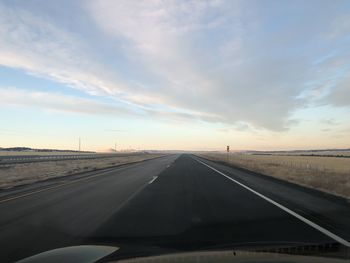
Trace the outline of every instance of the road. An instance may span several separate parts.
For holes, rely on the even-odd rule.
[[[346,201],[279,181],[213,162],[191,155],[170,155],[164,157],[133,164],[75,179],[59,181],[57,185],[16,194],[9,197],[2,196],[0,200],[0,262],[8,262],[59,247],[82,244],[103,244],[111,242],[122,248],[117,253],[136,253],[149,246],[170,251],[196,249],[221,245],[239,246],[245,244],[325,244],[339,242],[347,246],[350,239],[350,206]]]

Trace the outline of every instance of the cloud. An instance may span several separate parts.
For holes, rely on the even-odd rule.
[[[108,132],[117,133],[128,132],[126,130],[116,129],[106,129],[103,131]]]
[[[242,1],[123,1],[95,0],[81,3],[80,10],[73,15],[79,17],[83,12],[91,21],[90,38],[79,33],[77,25],[72,23],[68,29],[56,23],[64,14],[56,14],[51,18],[43,12],[38,14],[28,7],[0,4],[0,64],[9,67],[21,68],[30,73],[52,79],[96,96],[96,100],[80,100],[79,109],[75,109],[68,98],[62,98],[68,111],[88,112],[87,103],[97,104],[100,113],[123,112],[118,103],[123,101],[128,107],[124,112],[134,112],[150,118],[171,119],[178,121],[193,121],[218,122],[235,127],[241,123],[245,123],[254,129],[285,130],[293,124],[290,118],[292,112],[308,103],[312,99],[318,101],[327,97],[326,103],[345,106],[348,93],[346,84],[334,89],[339,77],[339,65],[345,68],[347,62],[341,59],[346,51],[343,34],[348,30],[347,17],[336,19],[338,11],[330,4],[322,4],[321,12],[313,13],[315,3],[303,3],[303,15],[298,4],[290,3],[285,6],[269,3],[273,8],[266,9],[264,4]],[[117,106],[97,102],[99,96],[107,96],[117,101]],[[52,95],[48,91],[47,96],[53,100],[44,107],[56,107]],[[65,11],[70,12],[70,5],[67,1]],[[290,15],[281,17],[287,10]],[[328,100],[327,93],[332,93]],[[15,104],[15,97],[10,98]],[[328,84],[322,86],[325,80]]]
[[[0,87],[0,104],[18,107],[25,107],[34,108],[49,112],[68,113],[90,115],[103,115],[116,118],[120,117],[133,118],[145,118],[164,121],[167,122],[182,122],[180,123],[198,121],[204,119],[210,121],[210,116],[201,115],[200,113],[188,113],[163,110],[142,109],[136,108],[126,104],[121,104],[102,102],[93,97],[89,98],[85,98],[58,93],[37,91],[21,89],[11,87],[3,88]],[[115,130],[111,129],[105,131],[116,132],[123,132],[123,130]]]
[[[329,32],[328,37],[332,39],[336,39],[337,37],[341,37],[345,35],[349,35],[350,31],[350,15],[348,14],[344,14],[346,15],[341,15],[335,18],[335,19],[332,23],[332,30]]]
[[[327,119],[323,119],[320,121],[322,125],[323,124],[331,126],[339,125],[340,123],[336,120],[333,118],[329,118]]]
[[[338,83],[332,92],[327,98],[327,99],[332,105],[340,107],[349,107],[350,105],[350,76],[347,76]]]
[[[124,107],[119,107],[113,104],[101,103],[91,99],[82,98],[74,96],[69,96],[57,93],[40,92],[36,91],[30,91],[22,89],[10,88],[0,88],[0,101],[1,105],[6,105],[36,108],[48,111],[93,115],[110,115],[115,117],[135,115],[140,114]]]
[[[301,105],[302,101],[297,98],[310,74],[311,57],[306,56],[302,53],[295,55],[295,50],[304,48],[303,43],[317,38],[316,33],[312,34],[312,30],[301,33],[295,32],[297,25],[293,25],[278,34],[280,38],[288,38],[289,30],[296,34],[296,48],[275,40],[276,36],[267,32],[265,37],[259,33],[268,25],[261,24],[256,8],[238,1],[215,1],[215,5],[208,1],[173,1],[167,2],[155,1],[150,3],[146,1],[117,1],[100,0],[90,2],[88,9],[98,25],[112,38],[126,40],[128,44],[125,50],[131,58],[143,64],[145,68],[157,77],[163,85],[150,87],[148,94],[156,93],[160,100],[171,107],[212,114],[218,117],[214,121],[232,124],[241,121],[247,122],[256,127],[278,130],[283,130],[288,126],[290,113]]]
[[[63,30],[59,28],[48,20],[35,15],[28,11],[19,7],[10,7],[0,4],[0,65],[22,69],[31,74],[37,75],[57,81],[92,94],[107,95],[119,95],[122,97],[123,93],[126,88],[118,79],[115,73],[113,74],[104,69],[102,65],[96,62],[96,56],[91,52],[89,52],[89,48],[79,36]]]
[[[218,131],[227,133],[230,132],[242,132],[246,133],[247,132],[254,133],[257,131],[252,126],[246,123],[241,122],[237,122],[229,128],[222,128],[218,129]]]

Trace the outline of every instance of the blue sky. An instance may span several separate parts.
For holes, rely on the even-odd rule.
[[[56,1],[31,0],[27,1],[1,0],[0,5],[0,147],[21,146],[44,148],[76,149],[78,136],[82,138],[84,149],[101,151],[112,148],[116,140],[119,149],[158,149],[219,150],[228,145],[233,149],[256,149],[345,148],[350,146],[350,1],[226,1],[222,0],[204,1],[114,1],[110,0]]]

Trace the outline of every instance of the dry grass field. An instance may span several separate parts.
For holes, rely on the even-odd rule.
[[[56,151],[58,152],[53,151],[51,152],[47,151],[49,152],[27,151],[0,151],[0,156],[9,156],[28,155],[34,155],[32,156],[39,155],[76,155],[81,154],[81,155],[86,154],[90,154],[92,153],[76,152],[63,152]]]
[[[271,152],[268,154],[275,155],[289,155],[287,156],[294,155],[298,155],[296,156],[305,155],[314,155],[319,156],[317,155],[324,156],[347,156],[345,157],[350,156],[350,150],[338,151],[340,150],[330,150],[324,151],[326,150],[318,151],[304,151],[300,150],[302,151],[295,151],[277,152]],[[261,153],[265,153],[267,152],[263,152]]]
[[[253,171],[285,180],[309,187],[317,189],[344,197],[350,199],[350,158],[325,157],[307,156],[291,156],[269,155],[232,154],[230,154],[228,159],[225,153],[204,153],[200,155],[212,160],[223,161]]]
[[[9,188],[15,186],[32,183],[38,181],[47,180],[47,179],[65,176],[81,172],[85,172],[103,168],[144,160],[162,156],[162,154],[142,154],[144,155],[124,156],[106,158],[82,160],[72,160],[56,161],[40,162],[4,165],[0,165],[0,189]]]

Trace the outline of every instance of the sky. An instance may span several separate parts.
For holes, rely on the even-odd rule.
[[[77,149],[80,136],[83,150],[104,151],[117,146],[118,150],[129,149],[225,150],[227,144],[234,150],[278,150],[336,148],[350,148],[350,1],[331,0],[287,1],[221,0],[205,1],[117,0],[66,0],[56,1],[34,0],[0,0],[0,147],[24,146],[38,148]]]

